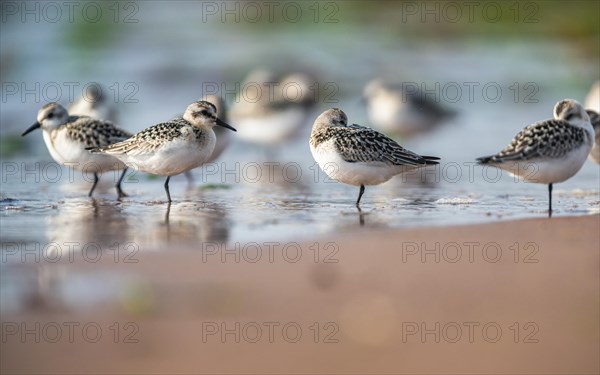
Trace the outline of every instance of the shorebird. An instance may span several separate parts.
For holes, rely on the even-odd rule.
[[[435,101],[428,99],[426,95],[420,91],[408,90],[405,84],[386,83],[376,78],[366,85],[363,93],[363,97],[367,105],[369,122],[378,129],[387,133],[408,138],[427,132],[437,127],[445,120],[455,116],[454,112],[444,108]]]
[[[117,127],[111,122],[97,119],[86,116],[70,116],[66,109],[58,103],[51,102],[42,107],[37,113],[37,121],[21,135],[24,136],[40,127],[43,131],[43,137],[46,145],[53,159],[59,163],[87,173],[94,172],[94,181],[88,195],[91,197],[99,179],[98,173],[114,170],[123,170],[116,186],[119,197],[127,196],[121,189],[121,184],[127,169],[124,163],[113,157],[106,155],[91,155],[86,149],[92,147],[104,147],[123,140],[129,138],[131,134]]]
[[[80,97],[68,107],[68,113],[71,115],[88,116],[93,118],[106,120],[115,123],[117,119],[115,107],[110,103],[104,90],[100,85],[90,85],[82,93]]]
[[[586,98],[585,103],[585,108],[587,108],[587,112],[590,117],[591,123],[594,128],[595,132],[595,142],[593,147],[590,153],[590,158],[596,162],[600,164],[600,118],[599,114],[600,110],[600,81],[597,81],[592,87]]]
[[[594,129],[595,133],[595,139],[594,144],[590,152],[589,157],[594,161],[600,165],[600,115],[598,112],[588,109],[586,111],[590,118],[591,125]]]
[[[388,137],[370,128],[354,124],[349,126],[346,114],[338,108],[333,108],[324,112],[315,120],[310,137],[310,147],[312,155],[320,167],[330,178],[343,183],[360,187],[356,206],[360,211],[360,202],[366,185],[378,185],[403,172],[414,169],[438,164],[439,158],[430,156],[421,156],[404,148]]]
[[[212,127],[217,125],[235,131],[235,129],[217,117],[217,110],[214,104],[204,101],[197,101],[189,105],[182,117],[154,125],[121,142],[105,147],[97,147],[89,150],[93,153],[100,153],[114,156],[127,165],[137,170],[153,174],[167,177],[164,186],[169,204],[172,200],[169,191],[169,177],[185,172],[202,165],[212,156],[216,142],[216,137]]]
[[[269,147],[276,146],[296,138],[307,121],[310,107],[314,104],[314,99],[310,84],[310,79],[302,74],[291,74],[280,80],[272,72],[260,70],[251,73],[244,81],[242,85],[242,90],[231,107],[229,114],[238,129],[240,138],[247,142]]]
[[[581,104],[572,99],[565,99],[558,102],[554,108],[554,118],[534,123],[527,126],[515,136],[510,144],[497,154],[476,159],[481,165],[491,165],[507,171],[514,176],[520,177],[529,182],[548,184],[549,218],[552,214],[552,192],[553,184],[565,181],[573,176],[579,171],[590,152],[594,141],[594,130],[590,123],[590,118]]]

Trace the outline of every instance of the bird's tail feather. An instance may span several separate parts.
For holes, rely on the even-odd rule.
[[[85,150],[87,150],[91,153],[101,153],[102,151],[103,150],[99,147],[86,147]]]
[[[435,165],[439,164],[440,157],[428,156],[422,156],[422,157],[425,161],[427,165]]]
[[[490,156],[480,157],[475,160],[481,165],[488,164],[494,160],[494,156],[492,155]]]

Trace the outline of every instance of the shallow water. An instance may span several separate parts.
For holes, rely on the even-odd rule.
[[[277,241],[309,239],[324,235],[334,235],[359,229],[361,218],[354,205],[359,188],[339,184],[330,180],[307,157],[302,161],[274,162],[260,161],[260,156],[249,162],[236,162],[235,153],[226,154],[228,160],[207,167],[208,171],[196,170],[191,184],[182,176],[171,179],[170,188],[174,202],[168,206],[163,186],[164,178],[150,179],[144,174],[132,173],[122,187],[130,195],[118,201],[113,185],[113,174],[103,176],[92,200],[86,196],[91,183],[77,172],[71,178],[67,169],[58,169],[55,164],[28,163],[21,169],[30,171],[37,167],[45,178],[35,183],[32,174],[10,176],[2,187],[2,242],[18,241],[65,242],[76,239],[83,242],[114,243],[135,242],[142,248],[163,248],[170,244],[183,244],[198,248],[202,242],[244,243],[250,241]],[[431,226],[472,223],[529,217],[543,217],[547,215],[547,186],[519,181],[499,170],[477,166],[468,161],[442,163],[440,167],[399,176],[380,186],[368,187],[362,201],[362,218],[365,231],[369,228]],[[587,162],[580,174],[565,183],[554,185],[554,216],[594,214],[599,212],[598,167],[591,162]],[[54,183],[55,171],[61,171],[63,177]]]

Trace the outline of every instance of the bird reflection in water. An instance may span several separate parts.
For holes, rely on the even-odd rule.
[[[206,242],[217,243],[224,243],[228,241],[229,233],[226,212],[223,207],[217,204],[209,203],[201,202],[179,202],[169,204],[164,212],[164,219],[150,231],[145,231],[145,235],[140,242],[148,244],[149,247],[161,247],[167,245],[182,248],[188,248],[191,244],[195,247],[200,243]]]

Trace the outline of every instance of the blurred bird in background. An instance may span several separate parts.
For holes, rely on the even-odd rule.
[[[241,86],[241,90],[230,110],[229,114],[232,122],[236,123],[240,139],[252,144],[258,145],[264,148],[271,149],[298,138],[303,128],[308,122],[310,111],[315,104],[314,93],[311,89],[311,78],[303,73],[296,73],[279,76],[268,70],[260,69],[252,72],[246,77]]]
[[[600,94],[600,81],[596,81],[596,83],[592,87],[585,100],[584,105],[589,116],[593,127],[595,132],[595,142],[593,147],[590,153],[590,158],[597,163],[600,164]]]
[[[363,93],[363,98],[366,102],[369,121],[375,128],[389,135],[409,138],[426,133],[436,128],[447,120],[455,116],[455,112],[440,105],[437,100],[430,99],[419,89],[410,85],[391,83],[387,83],[380,79],[374,79],[365,86]]]

